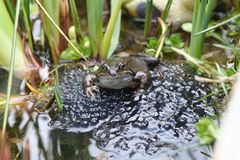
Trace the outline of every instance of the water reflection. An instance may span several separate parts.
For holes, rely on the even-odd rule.
[[[143,159],[156,160],[204,160],[209,158],[200,152],[209,153],[209,149],[205,147],[199,147],[196,140],[192,140],[195,134],[194,126],[198,118],[213,113],[211,109],[206,109],[207,106],[212,103],[212,99],[206,99],[202,102],[199,102],[199,98],[208,93],[206,91],[207,86],[198,84],[189,77],[190,81],[186,82],[186,77],[177,65],[172,71],[179,71],[176,73],[169,70],[163,70],[163,74],[166,74],[164,81],[157,80],[157,75],[153,74],[153,87],[149,89],[148,96],[142,96],[137,100],[129,102],[129,95],[124,99],[118,96],[108,96],[112,93],[104,93],[100,101],[96,102],[95,106],[93,102],[84,101],[80,100],[78,96],[82,94],[79,88],[81,80],[80,72],[71,71],[72,81],[76,82],[75,73],[79,79],[79,84],[68,83],[65,92],[66,97],[65,109],[62,113],[56,114],[56,119],[50,122],[49,112],[40,113],[18,107],[12,108],[9,115],[9,123],[7,132],[12,156],[12,159],[55,160],[63,159],[92,160],[121,160],[130,159],[139,160]],[[67,94],[70,90],[74,94]],[[174,75],[178,79],[172,79]],[[71,89],[76,86],[76,90]],[[85,98],[81,95],[80,98]],[[93,104],[90,107],[89,103]],[[162,99],[157,101],[155,99]]]
[[[16,109],[11,109],[9,120],[9,124],[7,132],[10,144],[11,154],[11,159],[38,160],[67,160],[65,159],[74,160],[98,160],[117,159],[108,157],[108,152],[113,152],[102,149],[99,145],[96,139],[92,136],[92,132],[82,133],[68,132],[67,130],[59,129],[54,129],[48,126],[49,119],[48,113],[43,113],[39,114],[35,112],[29,114],[26,110],[21,110],[21,112],[16,112]],[[190,146],[187,145],[181,148],[178,152],[170,154],[162,155],[164,157],[158,156],[159,157],[154,156],[148,159],[156,160],[160,160],[166,158],[165,160],[177,159],[182,160],[204,160],[208,158],[200,152],[209,152],[208,148],[204,147],[200,147],[195,144],[191,144]],[[121,157],[121,160],[128,159],[127,157]],[[142,157],[137,160],[144,159],[146,158]],[[113,154],[119,154],[117,153],[110,153]]]

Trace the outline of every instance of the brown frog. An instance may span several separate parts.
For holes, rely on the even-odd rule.
[[[140,53],[134,55],[126,54],[125,52],[122,54],[115,55],[105,62],[102,63],[96,73],[91,73],[86,75],[83,80],[83,86],[85,90],[86,95],[89,97],[94,97],[94,93],[92,92],[99,92],[99,87],[103,88],[112,89],[122,89],[126,88],[139,89],[143,89],[147,87],[151,84],[151,76],[149,70],[149,65],[155,65],[159,63],[159,61],[153,57]]]

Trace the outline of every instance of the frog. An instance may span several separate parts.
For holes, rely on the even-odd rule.
[[[118,54],[111,57],[106,61],[101,62],[97,71],[93,73],[88,73],[83,79],[83,86],[85,93],[88,97],[94,98],[95,96],[94,92],[100,93],[100,88],[116,90],[129,88],[137,91],[139,90],[143,90],[150,86],[151,82],[151,76],[149,67],[159,64],[159,60],[155,58],[143,53],[131,54],[124,52]]]

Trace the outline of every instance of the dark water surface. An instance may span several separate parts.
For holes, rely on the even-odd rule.
[[[133,159],[139,160],[144,159],[159,159],[169,157],[166,159],[191,159],[187,152],[190,148],[193,150],[198,148],[196,152],[192,151],[188,153],[193,156],[197,153],[197,159],[206,159],[208,158],[199,152],[203,150],[197,147],[197,143],[195,125],[199,118],[214,115],[214,101],[213,97],[201,98],[212,92],[210,87],[206,84],[195,81],[187,65],[179,64],[167,64],[166,66],[162,65],[157,67],[152,73],[153,84],[149,89],[144,92],[137,95],[130,91],[126,90],[120,90],[116,91],[110,90],[102,90],[102,93],[97,95],[96,100],[91,100],[84,95],[82,88],[82,77],[86,74],[78,68],[71,68],[65,69],[60,81],[62,96],[64,103],[64,107],[63,112],[59,113],[55,111],[51,111],[50,128],[54,128],[50,133],[51,137],[59,141],[59,157],[64,156],[65,146],[71,147],[67,149],[72,153],[73,159],[80,159],[77,157],[84,154],[88,157],[103,157],[114,160]],[[67,143],[62,147],[62,142]]]
[[[63,70],[61,74],[60,83],[61,94],[64,102],[64,110],[59,114],[55,109],[42,113],[31,112],[30,115],[27,111],[20,108],[12,108],[9,117],[8,136],[12,143],[11,147],[12,159],[25,159],[29,153],[31,159],[68,160],[90,160],[94,159],[107,160],[125,160],[129,159],[140,160],[204,160],[209,158],[202,153],[212,154],[207,147],[200,147],[196,135],[195,125],[200,117],[215,115],[213,107],[215,103],[214,97],[202,98],[213,91],[209,85],[195,81],[187,65],[179,64],[169,64],[159,66],[152,71],[151,70],[153,83],[149,89],[136,95],[130,90],[101,90],[102,93],[97,95],[95,100],[91,100],[84,95],[82,88],[82,78],[86,73],[77,67],[68,67]]]

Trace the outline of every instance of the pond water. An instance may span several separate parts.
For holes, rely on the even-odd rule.
[[[211,154],[208,148],[199,146],[196,134],[195,125],[200,117],[215,115],[214,108],[215,101],[213,97],[202,98],[212,92],[212,88],[209,85],[195,81],[188,66],[183,64],[177,64],[166,62],[165,65],[160,65],[151,71],[153,83],[151,87],[146,91],[136,95],[132,91],[126,90],[113,91],[111,90],[102,90],[102,93],[97,95],[95,100],[91,100],[83,94],[82,85],[82,79],[85,74],[80,68],[70,65],[62,71],[60,81],[61,94],[64,102],[64,108],[62,112],[57,112],[55,108],[40,114],[34,112],[30,114],[25,110],[20,113],[15,111],[18,109],[12,109],[9,118],[8,134],[10,139],[17,139],[17,142],[11,145],[11,151],[14,157],[20,160],[27,150],[22,148],[28,148],[31,159],[81,159],[85,160],[96,159],[124,160],[130,159],[139,160],[143,159],[156,160],[190,160],[194,159],[199,160],[204,160],[209,158],[204,154]]]
[[[12,156],[12,159],[55,160],[94,160],[125,160],[129,159],[140,160],[204,160],[208,159],[212,152],[210,148],[201,146],[197,143],[199,139],[196,135],[195,125],[201,117],[212,116],[215,114],[214,108],[215,104],[219,104],[216,97],[205,96],[213,92],[213,88],[207,84],[195,81],[189,66],[183,64],[170,62],[165,62],[166,65],[160,65],[151,71],[153,83],[146,91],[135,95],[132,91],[126,90],[120,90],[116,91],[108,90],[101,90],[101,94],[97,95],[95,100],[91,100],[83,94],[82,83],[82,78],[86,73],[76,66],[70,66],[66,68],[61,72],[60,83],[61,95],[64,102],[64,106],[63,111],[59,113],[54,107],[49,110],[42,113],[30,112],[28,108],[11,108],[7,133],[11,143],[10,147]],[[143,46],[135,43],[136,39],[133,35],[142,35],[142,29],[137,26],[133,29],[131,24],[123,21],[123,25],[130,27],[130,33],[125,26],[125,34],[121,34],[121,43],[124,47],[134,51],[142,50]],[[1,88],[3,89],[6,84],[0,83]],[[0,115],[0,122],[2,122],[2,115]]]
[[[92,156],[96,156],[96,154],[104,160],[107,156],[107,152],[98,147],[95,140],[93,139],[92,132],[81,133],[79,132],[73,132],[65,130],[59,129],[55,129],[49,126],[48,123],[50,119],[47,113],[37,114],[37,113],[32,115],[32,119],[29,119],[28,113],[24,113],[22,123],[11,123],[8,129],[9,138],[13,141],[15,137],[18,141],[13,143],[10,146],[13,159],[27,159],[23,158],[26,153],[26,147],[31,159],[34,160],[60,160],[58,159],[67,160],[65,159],[74,160],[93,160]],[[189,143],[181,146],[176,149],[172,150],[166,150],[165,153],[158,154],[151,157],[145,157],[143,156],[135,158],[139,160],[143,159],[156,160],[171,160],[175,159],[184,160],[204,160],[208,158],[208,157],[201,153],[211,153],[210,148],[198,146],[196,139]],[[108,158],[111,159],[117,159],[121,160],[128,159],[127,155],[116,158]],[[12,112],[11,114],[11,118],[16,118]],[[113,149],[111,154],[115,154]],[[100,160],[101,158],[97,158]]]

